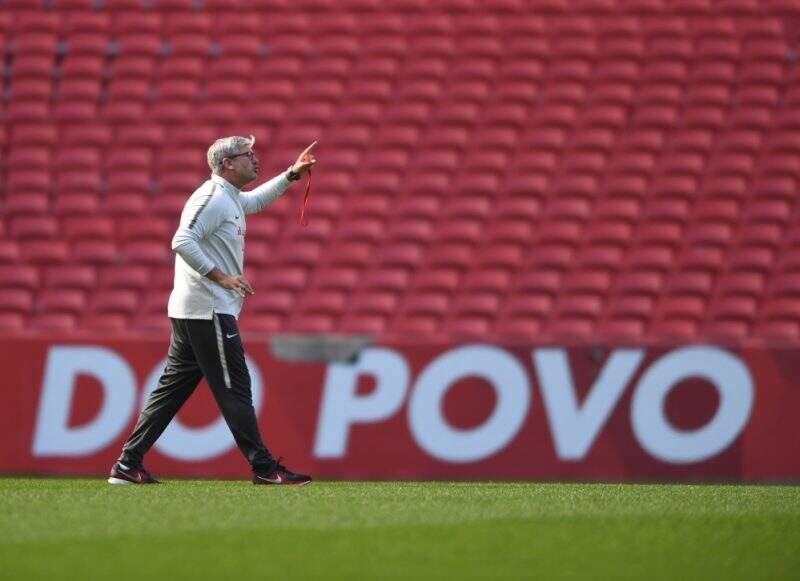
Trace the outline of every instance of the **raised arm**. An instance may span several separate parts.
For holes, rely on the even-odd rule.
[[[295,162],[289,167],[287,171],[273,178],[249,192],[242,192],[240,199],[244,210],[246,214],[254,213],[260,211],[273,202],[291,186],[292,182],[298,180],[315,165],[316,160],[312,154],[317,142],[315,141],[300,154]]]

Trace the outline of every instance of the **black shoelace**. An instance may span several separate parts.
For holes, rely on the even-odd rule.
[[[282,459],[283,461],[283,456],[278,456],[280,457],[276,460],[275,471],[278,471],[289,472],[288,468],[281,463]]]

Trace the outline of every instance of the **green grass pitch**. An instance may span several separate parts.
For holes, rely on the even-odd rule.
[[[109,486],[101,479],[0,479],[0,580],[48,579],[108,580],[305,579],[794,579],[800,578],[800,486],[638,485],[475,482],[317,482],[302,488],[254,486],[248,482],[172,480],[158,486]]]

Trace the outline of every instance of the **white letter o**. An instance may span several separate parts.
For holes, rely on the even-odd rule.
[[[530,388],[525,370],[515,358],[496,347],[476,345],[456,349],[440,357],[425,368],[418,378],[412,393],[409,408],[409,423],[412,434],[418,445],[432,456],[444,461],[462,463],[477,461],[490,456],[503,448],[517,433],[525,420],[530,402]],[[466,376],[477,376],[489,381],[497,395],[497,402],[491,416],[480,426],[464,430],[452,427],[444,417],[442,405],[445,394],[455,381]]]
[[[700,462],[716,455],[729,446],[743,430],[749,418],[754,397],[753,382],[749,371],[739,358],[718,348],[702,346],[681,348],[662,357],[649,367],[638,383],[631,405],[631,421],[634,433],[640,445],[656,458],[666,462],[681,464]],[[694,430],[680,430],[670,424],[665,412],[665,404],[668,393],[678,384],[688,377],[700,377],[710,382],[718,392],[720,401],[715,415],[706,425]]]

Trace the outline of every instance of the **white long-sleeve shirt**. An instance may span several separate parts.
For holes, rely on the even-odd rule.
[[[291,183],[284,173],[275,177],[249,192],[242,192],[220,176],[214,174],[191,195],[183,209],[179,226],[172,240],[172,248],[176,253],[174,287],[168,302],[168,316],[172,318],[191,319],[212,319],[214,313],[229,314],[238,318],[244,298],[234,291],[226,289],[204,276],[215,267],[229,275],[242,275],[244,262],[244,242],[246,230],[245,214],[258,212],[274,201],[287,190]]]

